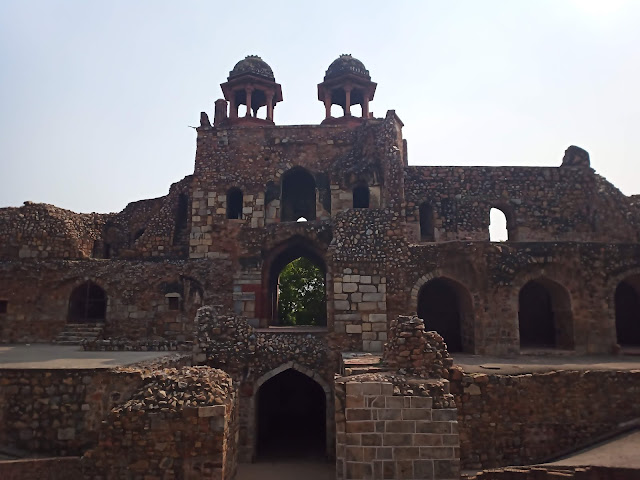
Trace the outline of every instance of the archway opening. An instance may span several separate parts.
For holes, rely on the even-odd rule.
[[[519,307],[518,312],[520,339],[520,348],[551,348],[574,349],[572,314],[569,295],[565,288],[557,283],[544,278],[529,281],[519,292]]]
[[[321,386],[311,378],[293,369],[288,369],[265,382],[257,393],[257,438],[256,453],[258,458],[323,458],[326,454],[326,395]]]
[[[101,322],[105,320],[106,316],[107,297],[105,291],[93,282],[88,281],[75,288],[71,294],[69,302],[68,319],[69,323],[88,323]]]
[[[636,284],[640,282],[640,278],[634,278],[634,279],[622,281],[617,287],[615,293],[615,314],[617,343],[622,346],[631,346],[636,347],[640,346],[640,297]]]
[[[271,306],[270,325],[285,326],[326,326],[326,269],[323,259],[317,254],[301,245],[294,245],[279,255],[271,265],[269,273],[269,295]]]
[[[424,320],[426,330],[436,330],[444,339],[450,352],[460,352],[471,349],[463,341],[463,323],[469,323],[464,319],[470,315],[470,307],[463,297],[469,296],[463,293],[463,287],[450,280],[443,278],[437,278],[426,283],[419,292],[418,301],[417,315]]]
[[[310,221],[316,220],[316,186],[315,179],[308,171],[301,167],[294,167],[285,173],[282,178],[282,188],[281,221],[297,221],[301,216]]]
[[[499,242],[508,241],[509,239],[508,222],[506,214],[501,210],[497,208],[490,208],[490,215],[489,234],[491,242]]]
[[[367,185],[358,185],[353,190],[353,208],[369,208],[370,204],[370,194],[369,189]]]

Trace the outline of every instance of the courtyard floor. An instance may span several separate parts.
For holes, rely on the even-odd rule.
[[[238,467],[238,474],[235,480],[331,480],[335,479],[335,465],[331,463],[321,462],[307,462],[301,461],[297,462],[293,461],[288,462],[284,461],[277,462],[260,462],[249,464],[240,464]]]

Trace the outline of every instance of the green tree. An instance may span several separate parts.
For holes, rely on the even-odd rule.
[[[278,313],[281,325],[326,325],[325,276],[321,269],[315,265],[307,258],[300,257],[286,265],[279,276],[279,290]]]

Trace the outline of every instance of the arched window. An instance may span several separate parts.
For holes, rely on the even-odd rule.
[[[489,234],[491,242],[496,242],[505,241],[509,240],[509,236],[508,225],[507,217],[503,211],[497,208],[490,208],[490,215]]]
[[[230,189],[227,193],[226,198],[226,217],[229,219],[242,219],[243,201],[243,195],[241,190],[235,187]]]
[[[546,278],[540,278],[528,282],[519,292],[519,321],[520,343],[521,347],[574,349],[572,313],[569,294],[563,286]]]
[[[265,264],[265,277],[268,295],[266,313],[268,325],[309,326],[325,326],[327,318],[326,313],[326,269],[324,261],[320,255],[300,241],[291,245]]]
[[[106,317],[107,297],[105,291],[93,282],[87,281],[73,290],[71,294],[69,302],[68,319],[70,323],[88,323],[104,321]]]
[[[427,242],[431,242],[435,241],[434,228],[434,212],[433,207],[429,204],[425,202],[421,204],[419,208],[420,226],[420,233],[421,241]]]
[[[308,221],[312,221],[316,219],[316,184],[314,178],[308,171],[301,167],[294,167],[285,173],[282,178],[281,213],[281,221],[297,221],[300,217],[304,217]]]
[[[370,202],[370,194],[368,186],[364,185],[358,185],[353,190],[353,208],[369,208]]]

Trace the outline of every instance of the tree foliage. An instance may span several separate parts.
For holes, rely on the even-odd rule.
[[[321,269],[315,265],[307,258],[300,257],[286,265],[279,276],[279,291],[278,314],[281,325],[326,325],[325,276]]]

